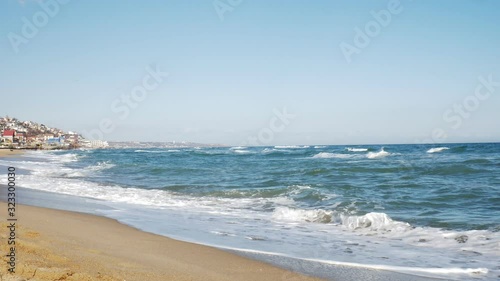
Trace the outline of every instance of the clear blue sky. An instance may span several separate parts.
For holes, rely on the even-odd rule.
[[[474,104],[474,93],[480,82],[478,78],[492,76],[493,81],[500,81],[500,0],[401,1],[397,12],[388,12],[392,18],[368,37],[370,42],[347,60],[340,46],[342,42],[355,47],[356,28],[363,30],[375,20],[372,11],[388,10],[391,1],[300,1],[242,0],[219,0],[218,6],[236,4],[220,18],[211,0],[195,1],[120,1],[74,0],[53,6],[51,16],[38,3],[59,3],[54,1],[6,0],[0,2],[0,113],[61,128],[81,132],[99,128],[100,121],[108,117],[116,127],[103,136],[108,140],[164,141],[177,140],[238,145],[250,137],[269,132],[274,109],[285,108],[296,116],[261,144],[328,144],[411,143],[430,138],[433,131],[440,128],[447,136],[439,141],[500,141],[500,85],[493,83],[493,93]],[[154,65],[170,75],[142,101],[125,116],[112,109],[113,102],[142,84],[148,65]],[[469,101],[469,109],[459,114],[453,106]],[[27,32],[26,21],[38,28],[35,34]],[[482,98],[489,93],[483,86]]]

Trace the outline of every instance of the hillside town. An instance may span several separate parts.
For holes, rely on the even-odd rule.
[[[20,121],[19,119],[7,117],[0,118],[0,148],[21,149],[64,149],[87,148],[103,148],[108,146],[107,142],[99,140],[86,140],[78,133],[69,131],[67,132],[56,128],[52,128],[45,125],[30,121]]]

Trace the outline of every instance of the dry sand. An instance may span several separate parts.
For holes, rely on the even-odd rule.
[[[4,149],[0,149],[0,158],[3,157],[8,156],[12,156],[16,155],[21,154],[25,151],[21,150],[16,150]]]
[[[0,234],[2,261],[0,267],[0,280],[136,280],[140,281],[157,280],[244,281],[242,280],[277,281],[321,280],[290,272],[261,262],[248,259],[214,248],[175,240],[141,231],[119,223],[114,220],[98,216],[22,205],[18,205],[16,209],[17,218],[16,229],[17,264],[15,275],[7,272],[8,267],[5,255],[8,249],[7,238],[9,234],[5,217],[2,219]],[[7,206],[5,202],[0,203],[1,212],[5,214]]]

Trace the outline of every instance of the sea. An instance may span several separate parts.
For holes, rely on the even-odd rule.
[[[317,273],[314,265],[320,265],[326,273],[317,275],[328,278],[328,271],[340,267],[392,272],[422,277],[449,280],[500,280],[500,143],[478,143],[473,144],[317,146],[222,147],[72,150],[28,152],[19,157],[0,158],[0,168],[15,167],[18,172],[16,183],[26,189],[56,196],[71,196],[90,206],[91,212],[114,219],[142,230],[185,241],[213,246],[267,260],[292,259],[305,262],[298,266],[288,266],[294,270],[311,274]],[[5,176],[0,178],[0,184],[7,184]]]

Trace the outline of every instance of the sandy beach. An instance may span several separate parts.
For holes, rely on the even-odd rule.
[[[16,150],[4,149],[0,149],[0,157],[14,156],[17,155],[24,153],[24,151],[22,150]]]
[[[322,280],[304,276],[257,261],[245,258],[210,247],[179,241],[141,231],[107,218],[79,213],[21,205],[17,205],[16,240],[16,274],[7,273],[6,257],[3,253],[8,252],[7,238],[8,234],[7,221],[1,222],[1,247],[2,255],[1,280],[151,280],[242,280],[286,280],[290,281],[307,280]],[[1,208],[7,210],[6,202],[1,202]]]

